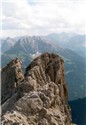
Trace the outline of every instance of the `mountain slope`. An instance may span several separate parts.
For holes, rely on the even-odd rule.
[[[16,42],[17,41],[13,38],[7,37],[6,39],[2,39],[0,40],[1,42],[1,51],[2,53],[10,49]]]
[[[80,99],[74,100],[69,102],[70,107],[71,105],[72,114],[73,122],[77,124],[78,125],[85,125],[86,123],[86,98],[82,98],[84,99]]]

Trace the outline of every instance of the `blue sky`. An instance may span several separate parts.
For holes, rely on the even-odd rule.
[[[3,0],[2,5],[2,13],[0,19],[1,17],[2,23],[2,36],[10,36],[12,37],[22,35],[45,35],[54,32],[58,33],[63,32],[70,32],[74,33],[83,34],[85,33],[85,12],[86,12],[85,8],[85,4],[84,0],[77,0],[79,1],[73,0],[75,1],[69,0],[47,0]]]

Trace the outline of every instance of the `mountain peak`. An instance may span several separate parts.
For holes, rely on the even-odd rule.
[[[2,121],[3,125],[12,124],[20,124],[27,125],[31,124],[36,125],[55,125],[59,124],[66,125],[72,125],[71,115],[69,106],[68,105],[67,100],[68,94],[67,89],[64,78],[64,62],[62,58],[57,55],[53,53],[51,53],[45,52],[45,53],[41,55],[34,59],[30,65],[26,68],[26,73],[25,73],[23,81],[19,81],[19,85],[17,90],[16,91],[9,100],[5,101],[5,102],[2,106]],[[15,74],[13,75],[8,71],[10,67],[10,64],[12,64],[11,67],[15,67],[13,66],[17,64],[18,68],[21,67],[21,64],[19,60],[17,59],[12,61],[11,61],[8,66],[8,70],[5,66],[4,71],[4,72],[8,72],[8,74],[7,78],[10,74],[11,80]],[[13,63],[16,61],[17,61],[17,63]],[[5,82],[6,78],[4,81]]]

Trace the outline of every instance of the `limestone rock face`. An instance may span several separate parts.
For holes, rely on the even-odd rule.
[[[19,82],[23,80],[24,78],[24,76],[22,70],[22,65],[19,59],[17,58],[13,60],[3,68],[2,67],[1,74],[1,84],[2,82],[1,87],[1,93],[2,103],[3,103],[15,93],[19,84]]]
[[[33,60],[31,64],[26,68],[26,72],[24,76],[24,78],[22,74],[21,80],[18,78],[20,77],[17,77],[18,83],[17,90],[15,94],[13,94],[13,96],[2,105],[2,125],[73,125],[72,122],[70,108],[68,105],[67,100],[68,94],[67,89],[64,78],[64,62],[62,58],[57,55],[53,54],[45,53],[41,55]],[[11,100],[13,101],[14,98],[16,98],[16,101],[13,102],[15,103],[11,105]],[[8,110],[7,106],[10,106],[9,110]],[[15,81],[14,78],[14,74],[13,77],[13,81]],[[10,83],[9,81],[8,84]]]

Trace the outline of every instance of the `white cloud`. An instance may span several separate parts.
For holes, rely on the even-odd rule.
[[[79,2],[80,0],[77,2],[73,2],[66,0],[62,0],[63,2],[54,0],[52,1],[47,0],[47,2],[43,2],[44,0],[41,2],[35,2],[35,4],[31,4],[31,0],[16,0],[18,1],[12,0],[6,0],[8,1],[3,0],[6,1],[2,3],[2,35],[4,36],[8,36],[25,35],[41,35],[48,34],[52,32],[74,32],[78,33],[83,34],[85,29],[85,6],[84,2]]]

